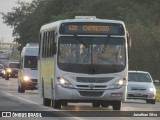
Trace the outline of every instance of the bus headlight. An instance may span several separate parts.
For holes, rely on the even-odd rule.
[[[122,79],[118,81],[113,84],[110,88],[111,89],[116,89],[121,88],[124,84],[125,83],[123,79]]]
[[[12,71],[10,68],[8,68],[5,70],[9,73],[13,72]]]
[[[28,82],[30,78],[28,76],[24,76],[23,79],[23,80],[27,82],[27,80]]]
[[[58,77],[58,80],[61,86],[68,88],[73,88],[73,85],[65,79],[61,77]]]

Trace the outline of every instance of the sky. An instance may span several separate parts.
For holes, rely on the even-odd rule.
[[[8,27],[5,23],[3,23],[2,15],[0,15],[0,42],[13,42],[14,38],[13,39],[12,35],[13,27],[12,29],[9,25]],[[8,13],[6,12],[11,12],[13,7],[18,6],[16,3],[17,0],[0,0],[0,14],[1,12]],[[19,0],[22,1],[30,2],[33,0]]]

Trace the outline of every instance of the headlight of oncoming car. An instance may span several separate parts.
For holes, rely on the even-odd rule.
[[[6,74],[6,71],[4,70],[1,72],[4,74]]]
[[[59,77],[57,78],[61,86],[68,88],[73,88],[73,86],[70,82],[65,79],[61,77]]]
[[[31,79],[27,76],[24,76],[23,78],[24,82],[25,80],[26,82],[30,80]]]
[[[13,72],[12,71],[10,68],[8,68],[5,70],[9,73]]]
[[[126,79],[124,78],[125,79],[121,79],[115,82],[110,88],[111,89],[116,89],[120,88],[124,85],[126,84]]]
[[[152,87],[148,89],[150,90],[148,91],[154,92],[155,90],[156,89]]]

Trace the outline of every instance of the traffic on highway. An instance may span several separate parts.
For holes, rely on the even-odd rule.
[[[95,118],[98,117],[105,117],[105,118],[109,116],[112,117],[114,117],[115,113],[113,111],[111,106],[107,107],[92,107],[92,104],[90,103],[69,103],[68,106],[63,106],[61,110],[54,109],[52,106],[47,106],[49,107],[43,106],[42,101],[43,101],[39,94],[38,90],[26,90],[25,93],[19,93],[18,90],[17,85],[18,87],[18,82],[17,78],[10,78],[9,80],[5,80],[2,78],[0,78],[0,111],[14,111],[12,112],[19,111],[24,112],[28,111],[32,112],[41,111],[41,113],[43,113],[42,111],[50,112],[43,115],[46,117],[72,117],[88,117],[85,119],[89,119],[89,117],[91,117],[95,116]],[[145,102],[147,101],[141,100],[133,100],[128,99],[123,103],[122,107],[121,112],[125,112],[123,113],[116,114],[120,116],[118,117],[132,117],[133,120],[133,118],[131,115],[144,113],[147,112],[146,114],[152,113],[156,115],[155,116],[153,115],[152,117],[156,117],[159,116],[159,111],[158,113],[156,112],[160,110],[160,103],[158,102],[157,101],[155,105],[153,104],[149,104]],[[72,111],[77,111],[82,112],[86,111],[85,113],[75,113]],[[92,111],[97,113],[90,113],[88,111]],[[128,111],[133,112],[131,111],[135,111],[133,113],[129,113]],[[114,114],[113,116],[110,112],[111,112],[111,110]],[[65,112],[69,111],[67,114],[67,116]],[[99,114],[102,116],[97,115],[97,116],[94,115]],[[61,112],[63,111],[64,113]],[[98,113],[101,112],[103,113]]]
[[[156,0],[122,0],[118,1],[108,0],[21,0],[1,0],[0,3],[0,120],[14,120],[27,118],[35,120],[48,120],[52,119],[57,120],[95,120],[100,119],[104,120],[108,119],[115,120],[160,120],[160,114],[160,46],[160,17],[159,13],[160,9],[160,1]]]
[[[1,108],[0,110],[3,111],[39,111],[48,110],[50,111],[55,109],[50,106],[51,107],[44,107],[42,104],[42,100],[39,95],[38,92],[38,90],[26,90],[25,94],[19,93],[18,92],[17,85],[18,87],[18,82],[17,78],[11,78],[9,79],[11,80],[7,81],[2,78],[0,78],[0,88],[1,100],[3,99],[4,101],[0,103]],[[127,101],[123,103],[122,110],[120,111],[159,111],[160,107],[160,103],[156,101],[156,105],[151,104],[147,104],[145,101],[141,100],[127,100]],[[101,107],[93,108],[91,104],[87,103],[69,103],[68,106],[64,106],[63,105],[62,110],[101,110],[112,111],[112,109],[111,107],[105,108]],[[25,108],[20,106],[24,106],[25,104]]]
[[[39,43],[27,43],[22,49],[19,60],[1,59],[0,70],[1,75],[0,84],[0,97],[3,102],[0,102],[0,111],[2,111],[2,117],[7,117],[8,113],[12,117],[115,117],[115,113],[119,117],[137,117],[141,116],[146,117],[160,117],[159,108],[160,110],[160,103],[156,101],[156,88],[154,84],[159,83],[159,80],[153,80],[150,74],[144,71],[128,71],[128,64],[131,39],[123,21],[98,19],[94,16],[77,16],[73,19],[65,20],[61,20],[44,25],[40,29],[40,36]]]

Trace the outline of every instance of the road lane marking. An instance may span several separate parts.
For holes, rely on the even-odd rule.
[[[136,109],[132,107],[127,107],[125,108],[132,109]]]
[[[60,111],[62,110],[58,110],[48,107],[44,106],[35,102],[22,98],[11,94],[4,91],[0,91],[1,92],[8,95],[9,96],[13,96],[14,97],[22,100],[33,104],[39,105],[52,111]],[[81,118],[76,117],[71,117],[77,120],[86,120]],[[73,114],[68,114],[64,113],[67,115],[71,115],[70,116]]]
[[[22,100],[27,102],[32,103],[37,105],[41,105],[37,103],[23,98],[21,97],[16,96],[4,91],[0,91],[1,92],[8,95],[8,96],[12,96]],[[45,106],[44,105],[44,107],[45,107]]]
[[[52,109],[49,107],[47,107],[37,103],[30,100],[28,100],[24,98],[13,95],[4,91],[0,91],[1,92],[8,95],[9,96],[13,96],[14,97],[22,100],[33,104],[39,105],[45,108],[47,108],[53,111],[57,111],[59,110]]]
[[[37,103],[30,100],[24,99],[26,98],[19,97],[4,91],[0,91],[1,92],[8,95],[8,96],[12,96],[21,100],[34,104],[42,106],[44,108],[46,108],[51,111],[55,111],[59,112],[64,111],[76,111],[74,110],[59,110],[49,107],[47,107]],[[87,120],[81,117],[74,117],[74,116],[71,118],[78,120]],[[63,113],[69,116],[72,116],[72,114],[68,113]],[[82,111],[89,111],[87,110],[79,110]],[[133,109],[134,108],[126,107],[127,108]],[[98,111],[96,110],[91,110],[94,111]],[[104,111],[103,109],[102,111]]]
[[[20,99],[28,102],[31,103],[39,105],[38,103],[32,101],[19,97],[15,96]]]
[[[36,104],[40,105],[38,103],[25,99],[21,97],[16,96],[4,91],[0,91],[1,92],[2,92],[8,95],[9,96],[13,96],[20,99],[24,101],[26,101],[30,103]]]
[[[132,109],[136,109],[135,108],[131,107],[123,107],[125,108],[134,110]]]
[[[2,91],[0,91],[1,92],[8,95],[9,96],[14,96],[12,94]]]
[[[48,108],[55,111],[65,111],[63,110],[58,110],[53,108],[47,107],[37,103],[30,100],[28,100],[24,98],[16,96],[4,91],[0,91],[1,92],[7,94],[9,96],[13,96],[24,101],[38,105],[40,105],[46,108]],[[129,109],[133,109],[135,108],[129,107],[123,107]],[[67,111],[76,111],[74,110],[64,110]],[[87,110],[80,110],[83,111],[89,111]],[[102,109],[102,111],[105,111],[105,109]],[[96,110],[91,110],[94,111],[98,111]],[[77,109],[77,111],[78,111],[78,110]]]

